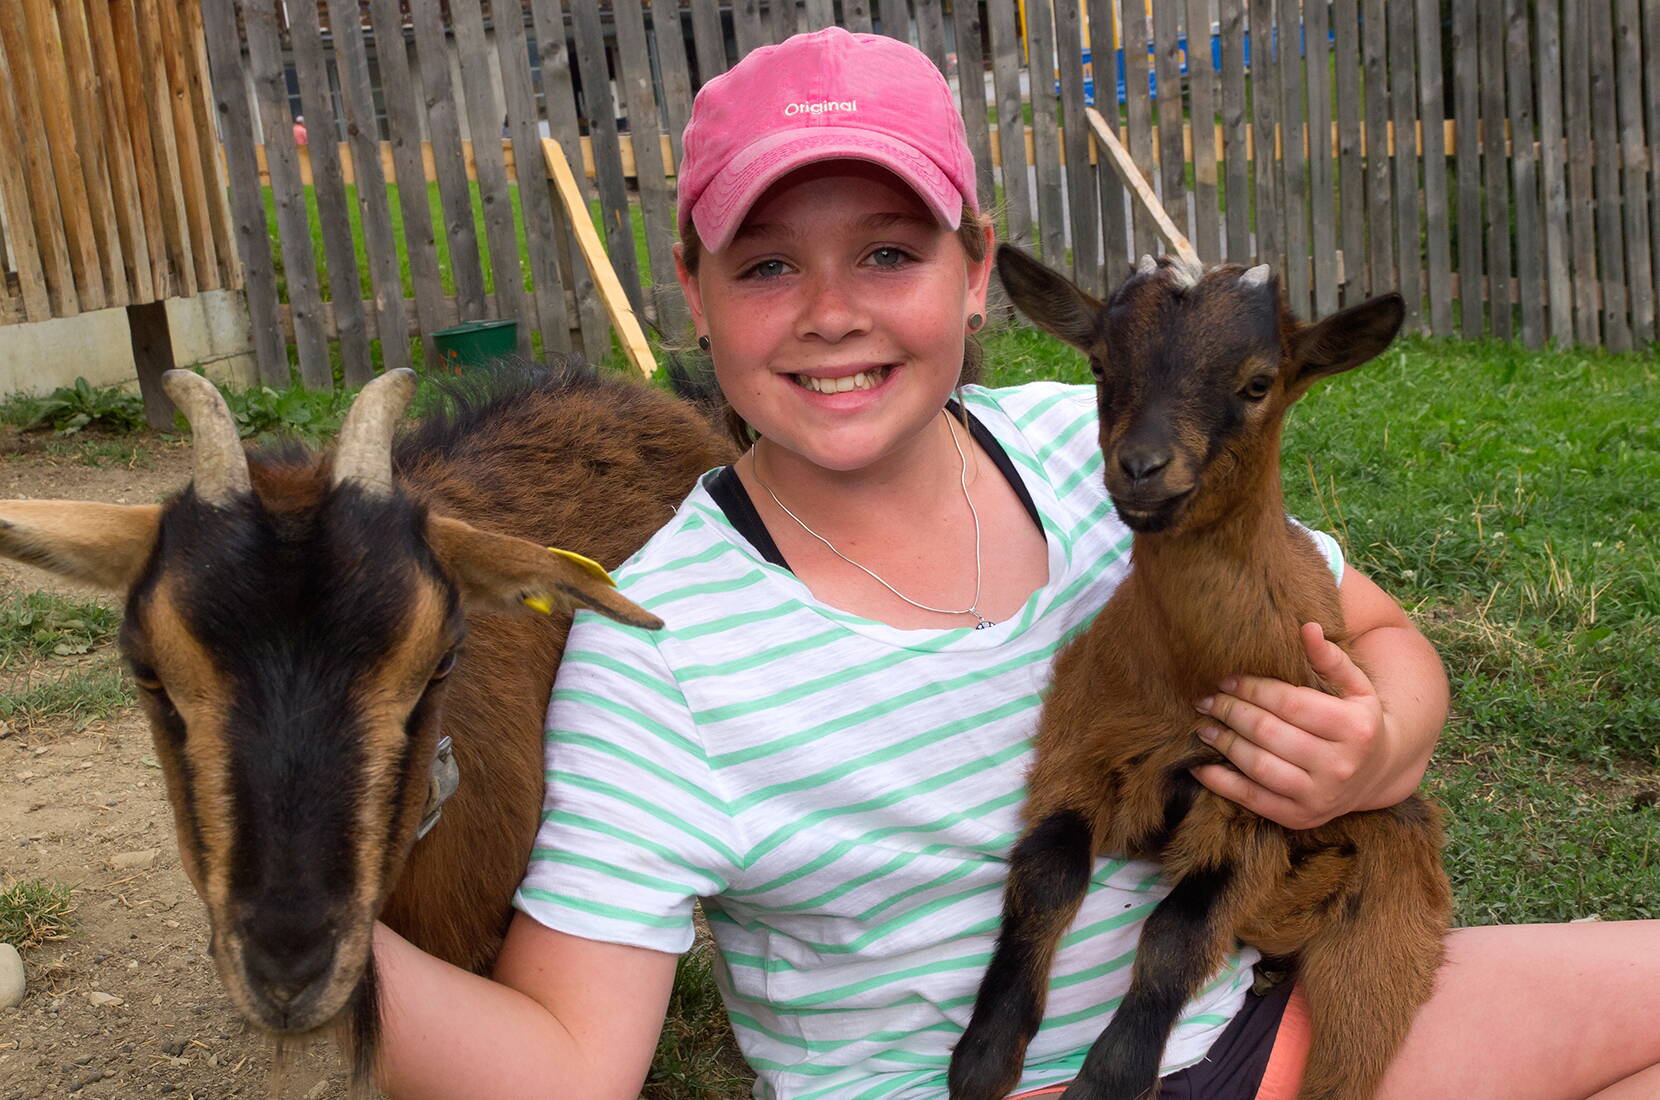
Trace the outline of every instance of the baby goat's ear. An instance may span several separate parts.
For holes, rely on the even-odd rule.
[[[1011,300],[1030,321],[1063,341],[1088,353],[1095,343],[1101,302],[1080,289],[1067,278],[1014,247],[1005,244],[998,247],[996,257],[998,274]]]
[[[654,630],[662,627],[662,620],[622,596],[600,566],[574,555],[545,548],[524,539],[482,531],[458,519],[433,515],[428,520],[428,539],[436,556],[456,580],[465,606],[470,609],[503,612],[535,610],[547,613],[555,607],[569,612],[583,606],[627,625]]]
[[[162,508],[156,505],[124,505],[74,500],[0,500],[0,555],[33,565],[61,576],[124,592],[138,578],[154,547]]]
[[[1365,363],[1386,349],[1398,333],[1404,318],[1404,301],[1398,293],[1390,293],[1344,309],[1316,323],[1300,327],[1292,338],[1296,388],[1302,389],[1321,378],[1346,371]]]

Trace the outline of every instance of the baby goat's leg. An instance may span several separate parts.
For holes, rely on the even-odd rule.
[[[980,987],[969,1026],[955,1047],[948,1071],[951,1100],[999,1100],[1012,1090],[1020,1078],[1025,1050],[1042,1021],[1054,950],[1087,893],[1094,850],[1093,830],[1087,816],[1078,809],[1059,809],[1042,818],[1025,834],[1012,853],[1004,895],[1003,925],[994,954]]]

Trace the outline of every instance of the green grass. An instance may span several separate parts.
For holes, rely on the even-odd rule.
[[[21,729],[30,730],[41,724],[66,722],[77,729],[109,716],[136,701],[125,675],[112,663],[99,662],[81,671],[65,672],[35,684],[15,689],[8,687],[0,688],[0,718]]]
[[[120,614],[98,603],[76,600],[41,591],[9,596],[0,603],[0,670],[21,659],[82,654],[113,639],[120,623]]]
[[[713,976],[713,945],[702,939],[678,961],[675,982],[651,1069],[641,1093],[643,1100],[674,1100],[748,1096],[752,1075],[739,1053]]]
[[[74,929],[72,887],[41,879],[28,879],[15,882],[0,892],[0,941],[21,948],[37,946],[41,943],[66,939]]]

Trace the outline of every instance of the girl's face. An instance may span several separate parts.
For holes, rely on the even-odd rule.
[[[679,277],[699,329],[711,337],[717,379],[733,407],[773,445],[824,470],[855,471],[904,455],[938,414],[959,378],[969,315],[984,312],[991,248],[980,263],[970,262],[955,232],[938,225],[920,199],[896,177],[873,165],[836,160],[794,172],[761,196],[727,250],[703,255],[696,277],[680,266]]]

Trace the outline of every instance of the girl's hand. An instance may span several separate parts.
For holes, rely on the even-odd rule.
[[[1217,694],[1196,702],[1196,709],[1213,719],[1202,726],[1200,736],[1226,756],[1234,768],[1218,764],[1195,768],[1193,774],[1206,788],[1290,829],[1313,828],[1347,812],[1390,804],[1397,799],[1384,796],[1398,786],[1400,765],[1391,749],[1386,711],[1371,678],[1337,645],[1325,639],[1319,623],[1304,623],[1300,636],[1314,670],[1331,686],[1333,694],[1264,677],[1242,676],[1223,681]]]

